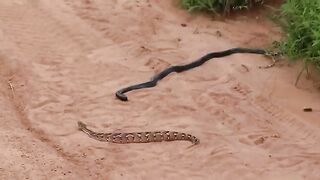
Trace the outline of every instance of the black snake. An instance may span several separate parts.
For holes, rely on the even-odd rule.
[[[162,71],[151,78],[151,80],[146,82],[126,87],[121,89],[116,92],[116,97],[121,100],[124,101],[128,101],[128,97],[124,94],[127,92],[134,90],[145,88],[150,88],[156,86],[158,81],[162,79],[168,75],[173,72],[175,72],[179,73],[199,66],[203,64],[207,61],[213,58],[219,58],[231,55],[237,53],[243,53],[260,54],[270,56],[274,56],[276,55],[264,49],[246,48],[234,48],[223,51],[209,53],[205,55],[197,60],[187,64],[183,65],[181,65],[171,66]]]

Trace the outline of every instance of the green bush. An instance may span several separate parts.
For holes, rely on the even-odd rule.
[[[229,13],[231,9],[239,9],[248,8],[257,3],[262,4],[263,2],[263,0],[181,0],[181,2],[182,6],[190,11],[208,11],[216,13],[221,11]]]
[[[286,35],[284,40],[278,44],[278,48],[291,60],[303,59],[304,63],[304,67],[306,68],[308,64],[314,64],[320,72],[320,0],[285,0],[279,10],[279,16],[276,16],[277,20],[282,26]],[[180,0],[183,7],[191,11],[207,11],[215,13],[223,12],[228,13],[232,10],[236,9],[249,8],[256,4],[263,4],[265,0]]]
[[[286,36],[284,42],[280,43],[280,47],[281,51],[285,53],[290,59],[294,60],[299,59],[303,59],[305,67],[310,63],[314,64],[320,71],[320,0],[288,0],[280,7],[280,21],[285,30]]]

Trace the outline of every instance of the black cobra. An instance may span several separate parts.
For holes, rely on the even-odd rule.
[[[126,95],[124,93],[134,90],[145,88],[150,88],[156,86],[158,81],[162,79],[168,75],[173,72],[175,72],[179,73],[199,66],[206,62],[207,61],[213,58],[219,58],[231,55],[237,53],[249,53],[254,54],[271,55],[271,53],[266,50],[262,49],[244,48],[233,48],[224,51],[214,52],[209,53],[197,60],[185,65],[175,66],[171,66],[159,73],[152,77],[151,80],[146,82],[126,87],[121,89],[116,92],[116,97],[121,100],[123,101],[127,101],[128,99]]]

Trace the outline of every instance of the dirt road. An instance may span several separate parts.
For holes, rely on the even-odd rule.
[[[270,63],[268,59],[259,55],[235,55],[217,60],[213,60],[200,67],[184,73],[170,75],[159,83],[157,87],[128,93],[130,102],[122,102],[116,99],[114,94],[120,87],[148,80],[155,73],[170,65],[183,64],[194,60],[210,51],[218,51],[237,46],[262,47],[279,37],[279,29],[264,19],[247,18],[225,21],[213,21],[202,15],[192,16],[175,6],[171,1],[150,0],[112,0],[108,1],[98,0],[0,0],[0,75],[1,81],[0,112],[0,163],[0,179],[167,179],[252,179],[285,180],[316,179],[320,177],[320,124],[318,112],[306,113],[300,110],[305,106],[320,108],[320,94],[312,81],[302,78],[298,88],[294,86],[297,68],[283,64],[270,69],[259,69],[258,66]],[[87,123],[91,129],[104,132],[128,132],[132,131],[167,130],[183,131],[197,136],[201,141],[200,145],[187,149],[190,144],[186,142],[177,142],[121,145],[97,142],[76,129],[78,120]]]

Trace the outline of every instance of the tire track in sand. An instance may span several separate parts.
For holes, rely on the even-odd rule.
[[[244,98],[248,99],[249,105],[253,107],[257,107],[258,111],[262,110],[263,115],[265,119],[270,119],[270,123],[277,125],[279,129],[285,129],[289,130],[290,135],[299,135],[296,137],[305,138],[310,138],[316,142],[320,137],[320,133],[314,128],[307,123],[301,121],[295,116],[290,113],[283,108],[273,103],[265,97],[259,94],[253,93],[250,87],[245,84],[240,82],[237,82],[232,85],[231,84],[230,89]],[[277,121],[272,120],[277,118]],[[257,115],[258,118],[261,114],[259,116]]]
[[[11,56],[13,61],[12,74],[15,78],[15,84],[22,83],[26,83],[27,87],[17,88],[15,92],[17,95],[12,102],[22,125],[32,133],[32,135],[56,150],[57,154],[67,160],[77,164],[80,162],[70,154],[64,151],[50,136],[45,129],[41,128],[42,120],[33,115],[32,111],[34,111],[33,106],[27,103],[40,100],[35,96],[46,97],[50,92],[45,93],[38,91],[38,87],[32,82],[42,78],[39,75],[32,72],[32,68],[46,65],[54,67],[71,58],[76,58],[89,51],[95,46],[101,45],[102,41],[94,37],[85,37],[79,32],[71,30],[70,26],[86,25],[77,23],[66,25],[61,22],[61,19],[55,19],[52,14],[38,3],[15,6],[0,3],[0,19],[5,39],[13,44],[11,48],[12,52]],[[60,77],[64,75],[55,69],[49,69],[52,77],[47,82],[43,82],[45,87],[47,83],[51,83],[56,80],[63,81]],[[45,103],[36,108],[40,109],[49,103]],[[60,46],[62,41],[65,46]]]
[[[221,143],[225,146],[223,152],[232,152],[236,158],[249,164],[261,161],[260,165],[255,167],[261,169],[271,169],[276,171],[276,168],[292,168],[306,167],[317,162],[317,157],[319,149],[318,147],[320,135],[316,127],[312,127],[310,124],[306,123],[283,108],[278,106],[265,97],[256,92],[244,83],[235,78],[231,78],[227,81],[220,83],[219,78],[217,82],[211,81],[211,85],[202,88],[193,99],[196,104],[200,107],[202,119],[211,119],[210,129],[227,140],[225,141],[232,141],[233,147],[225,142]],[[256,152],[251,156],[256,156],[255,162],[245,156],[247,149]],[[307,173],[312,173],[316,167],[308,169]],[[315,160],[311,159],[310,156],[305,155],[315,154]],[[244,147],[242,148],[236,148],[233,146]],[[202,132],[205,133],[204,128]]]
[[[1,140],[0,147],[4,156],[1,157],[0,174],[0,179],[33,179],[32,177],[46,179],[49,177],[78,179],[84,175],[82,171],[77,170],[73,159],[68,157],[53,141],[48,141],[47,137],[40,129],[31,129],[25,127],[31,127],[31,123],[25,116],[23,105],[19,96],[13,96],[14,91],[12,92],[8,85],[8,79],[11,80],[15,89],[19,89],[20,82],[16,81],[18,76],[12,71],[15,64],[13,60],[2,54],[1,49],[0,50],[0,92],[1,96],[0,101],[1,110],[0,117],[1,128],[0,129],[0,136]],[[46,161],[42,161],[45,156]],[[0,42],[0,47],[2,46],[2,42]]]
[[[286,130],[289,136],[305,139],[310,139],[317,142],[320,137],[320,132],[309,124],[305,122],[300,120],[295,116],[290,113],[283,108],[273,103],[265,97],[261,95],[251,94],[252,90],[246,85],[242,83],[238,83],[231,87],[232,90],[246,98],[248,98],[251,106],[259,107],[257,108],[263,111],[264,119],[268,119],[269,122],[273,124],[278,126],[278,130]],[[276,121],[272,120],[276,118]]]
[[[267,114],[273,118],[269,118],[271,119],[275,119],[278,121],[272,121],[272,123],[277,124],[288,132],[294,137],[304,139],[309,139],[313,140],[314,143],[317,143],[320,137],[320,134],[318,130],[309,124],[305,122],[300,120],[296,117],[292,115],[279,106],[274,104],[266,99],[265,97],[259,96],[255,98],[254,103],[255,104],[263,110]]]

